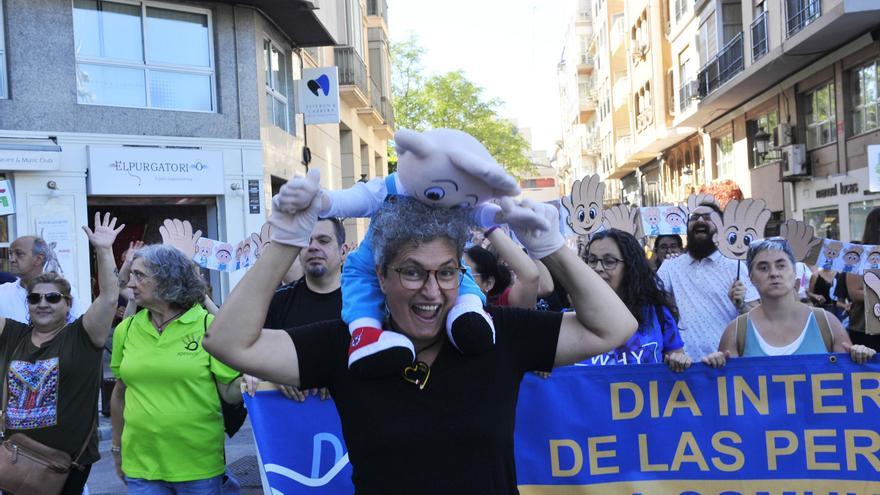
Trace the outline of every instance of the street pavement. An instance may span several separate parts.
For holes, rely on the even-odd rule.
[[[226,438],[227,472],[232,472],[241,483],[241,495],[258,495],[264,493],[261,484],[256,459],[256,451],[250,421],[246,420],[240,431],[232,439]],[[113,459],[110,450],[110,419],[99,415],[99,427],[101,460],[94,464],[88,480],[87,487],[90,495],[114,495],[127,493],[125,485],[116,475]]]

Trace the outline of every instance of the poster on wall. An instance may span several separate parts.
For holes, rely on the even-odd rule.
[[[10,215],[15,213],[14,208],[14,202],[12,192],[13,194],[12,188],[8,180],[2,180],[0,183],[0,216]]]
[[[866,149],[868,160],[869,191],[876,192],[880,191],[880,144],[873,145],[867,145]]]
[[[44,271],[53,271],[60,272],[67,277],[74,273],[75,265],[74,253],[75,243],[73,236],[73,226],[71,220],[66,218],[36,218],[35,223],[35,231],[37,235],[43,238],[50,247],[53,254],[47,260]]]

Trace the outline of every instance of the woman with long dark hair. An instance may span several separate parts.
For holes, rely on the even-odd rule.
[[[603,355],[597,356],[582,364],[610,365],[615,364],[642,364],[664,362],[674,371],[682,371],[690,366],[691,360],[684,351],[684,347],[677,324],[678,310],[670,294],[664,291],[660,280],[652,269],[639,243],[631,234],[615,229],[610,229],[594,234],[585,251],[585,261],[616,293],[639,323],[638,331],[623,345]]]

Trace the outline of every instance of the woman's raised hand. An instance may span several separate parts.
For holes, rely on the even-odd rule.
[[[94,219],[94,230],[90,230],[88,226],[81,226],[88,238],[91,245],[96,249],[103,248],[111,248],[117,236],[124,228],[125,223],[116,228],[117,218],[111,216],[109,212],[105,213],[102,221],[100,212],[96,212]]]

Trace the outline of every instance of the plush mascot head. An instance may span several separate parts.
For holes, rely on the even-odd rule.
[[[473,207],[495,197],[519,195],[520,190],[515,179],[506,172],[492,157],[484,146],[472,136],[464,132],[450,129],[435,129],[422,132],[401,129],[395,135],[395,144],[398,155],[397,174],[407,193],[421,202],[432,207]]]

